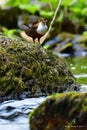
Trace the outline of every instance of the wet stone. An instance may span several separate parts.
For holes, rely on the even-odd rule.
[[[48,98],[40,104],[37,108],[33,110],[29,116],[30,130],[78,130],[87,130],[87,93],[69,92],[66,93],[56,94],[46,97]]]
[[[59,57],[54,54],[53,53],[52,51],[44,49],[41,45],[27,42],[20,38],[9,38],[1,33],[0,34],[0,59],[0,101],[11,99],[23,99],[27,97],[37,97],[45,95],[45,96],[49,95],[53,93],[68,91],[72,91],[80,89],[78,84],[76,84],[76,81],[72,73],[68,68],[66,63],[64,59]]]

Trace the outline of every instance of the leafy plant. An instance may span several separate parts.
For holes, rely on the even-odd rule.
[[[62,24],[65,20],[65,18],[67,18],[76,26],[86,26],[87,20],[87,4],[86,0],[62,0],[61,7],[56,19],[55,22],[56,25],[59,25],[59,27],[58,27],[61,32],[61,28]],[[19,8],[20,10],[25,11],[31,14],[31,15],[37,13],[35,12],[39,12],[37,14],[41,16],[42,17],[48,18],[49,20],[49,22],[52,18],[56,8],[58,1],[59,0],[37,0],[37,3],[30,2],[32,1],[30,0],[7,0],[6,6],[15,7]]]
[[[24,10],[29,11],[27,12],[34,14],[38,9],[39,11],[40,5],[38,4],[32,4],[28,1],[30,0],[13,0],[15,1],[11,0],[8,0],[6,4],[6,6],[17,7],[22,10]]]
[[[4,5],[8,6],[17,7],[22,3],[23,4],[28,4],[29,2],[29,0],[7,0],[6,4]]]
[[[7,28],[3,27],[2,29],[3,33],[9,37],[12,37],[16,31],[16,29],[12,29],[8,30]]]

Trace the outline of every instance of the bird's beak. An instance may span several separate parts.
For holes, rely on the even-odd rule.
[[[42,21],[45,23],[47,23],[47,20]]]

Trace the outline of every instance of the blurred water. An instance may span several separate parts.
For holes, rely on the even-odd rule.
[[[87,85],[83,84],[82,86],[81,84],[81,88],[79,92],[82,93],[86,93],[87,91]]]
[[[74,75],[77,80],[82,79],[83,80],[83,83],[84,83],[84,82],[83,78],[84,80],[85,78],[87,83],[87,74],[77,74],[75,75]],[[87,84],[86,84],[81,84],[81,87],[79,92],[82,93],[83,93],[87,92]]]
[[[21,100],[20,101],[16,100],[12,100],[6,101],[0,104],[0,130],[29,130],[29,123],[28,116],[32,109],[37,107],[45,98],[46,97],[41,97],[37,98],[33,98]]]

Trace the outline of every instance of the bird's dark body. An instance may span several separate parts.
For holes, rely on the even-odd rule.
[[[37,33],[36,28],[37,30],[37,26],[32,26],[30,27],[26,25],[23,25],[22,28],[28,36],[32,37],[34,42],[37,37],[38,41],[40,40],[40,39],[43,35]]]

